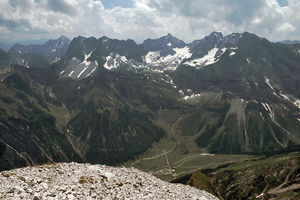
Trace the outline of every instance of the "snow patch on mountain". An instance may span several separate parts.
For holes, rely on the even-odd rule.
[[[3,69],[0,69],[0,74],[6,74],[6,73],[11,71],[11,68],[9,67],[7,67]]]
[[[84,61],[82,62],[83,66],[84,64],[85,66],[82,70],[78,75],[77,78],[80,78],[83,73],[87,70],[91,63],[91,61],[87,61],[90,57],[92,53],[91,51],[90,53],[85,55]]]
[[[264,116],[263,118],[262,112],[260,112],[260,115],[263,120],[265,120]]]
[[[114,69],[112,68],[117,68],[117,65],[115,63],[115,59],[111,56],[107,56],[106,59],[106,63],[104,65],[105,68],[109,70]]]
[[[229,56],[233,56],[237,53],[233,51],[229,54]]]
[[[61,60],[62,59],[58,57],[54,57],[56,58],[51,62],[50,63],[52,64]]]
[[[117,168],[100,165],[96,165],[72,163],[59,163],[33,167],[29,167],[0,172],[0,199],[186,199],[217,200],[217,198],[208,193],[186,185],[178,184],[174,184],[162,181],[151,175],[133,168]]]
[[[149,52],[148,52],[144,59],[147,64],[152,64],[156,62],[157,62],[157,61],[160,57],[160,52],[158,51],[151,51]]]
[[[237,51],[238,47],[231,47],[230,49],[231,51],[229,55],[230,56],[234,56],[236,53],[236,49]]]
[[[273,87],[270,83],[270,79],[264,76],[265,80],[265,82],[273,91],[274,89]]]
[[[270,119],[274,119],[275,116],[274,113],[269,105],[270,104],[264,103],[262,103],[262,104],[265,109],[269,114],[269,116],[272,118]]]
[[[179,94],[181,94],[183,96],[182,99],[188,101],[193,101],[198,99],[201,95],[201,93],[198,94],[193,92],[191,89],[187,89],[186,92],[183,92],[182,88],[180,91],[179,89]]]
[[[246,107],[249,102],[249,101],[242,98],[241,99],[241,103],[244,108],[246,108]]]
[[[192,100],[196,99],[196,98],[201,96],[201,94],[196,94],[192,93],[194,94],[184,96],[183,99],[186,100]]]
[[[161,73],[163,73],[165,71],[157,69],[153,69],[152,72]]]
[[[81,63],[87,66],[90,65],[91,62],[89,61],[87,61],[90,57],[93,52],[92,50],[89,54],[85,54],[85,57],[83,62]]]
[[[79,77],[87,70],[89,65],[86,65],[83,69],[78,75],[77,78],[81,78]]]
[[[281,92],[278,94],[283,98],[290,102],[300,109],[300,99],[297,98],[291,95],[284,94]]]
[[[167,83],[171,85],[173,86],[171,87],[177,88],[177,87],[173,81],[173,79],[168,75],[166,75],[166,76],[168,80],[167,80],[163,78],[160,79]]]
[[[300,110],[300,100],[298,99],[297,99],[293,102],[295,106],[296,105]]]
[[[72,58],[69,62],[67,66],[60,72],[60,76],[73,78],[76,79],[80,79],[85,78],[91,75],[98,67],[98,62],[96,61],[91,61],[90,58],[93,52],[92,50],[90,53],[84,55],[84,60],[82,61],[75,57]]]
[[[106,63],[104,64],[104,68],[108,69],[106,70],[112,70],[120,68],[118,67],[122,67],[126,66],[127,68],[127,70],[132,70],[136,71],[138,69],[145,68],[144,64],[137,62],[132,59],[129,59],[125,56],[121,56],[118,54],[111,53],[110,55],[106,57]]]
[[[105,68],[109,70],[118,68],[119,66],[123,64],[127,64],[128,63],[128,59],[124,56],[121,56],[117,54],[115,55],[112,54],[106,57],[106,63],[104,65]]]
[[[226,50],[226,48],[221,49],[221,55],[217,56],[217,52],[220,50],[217,48],[213,48],[204,56],[202,58],[198,58],[190,61],[185,62],[184,64],[194,67],[201,67],[213,64],[217,62],[221,56]]]
[[[87,77],[88,77],[92,74],[94,73],[97,68],[98,64],[97,63],[97,67],[96,65],[88,74]]]
[[[158,51],[152,51],[148,52],[144,59],[145,63],[150,66],[159,68],[159,70],[168,71],[176,70],[183,60],[186,59],[190,58],[192,56],[192,52],[191,54],[189,47],[185,46],[187,47],[179,48],[175,48],[172,50],[176,53],[174,55],[170,54],[166,56],[160,56],[160,52]]]
[[[230,50],[231,51],[229,55],[230,56],[232,57],[233,56],[236,54],[236,49],[237,51],[238,47],[231,47]]]
[[[71,77],[74,72],[75,71],[71,71],[68,76]]]

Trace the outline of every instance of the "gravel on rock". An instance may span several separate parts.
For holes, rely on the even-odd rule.
[[[192,187],[180,184],[174,184],[163,181],[145,172],[132,168],[120,168],[101,165],[96,165],[73,163],[56,163],[54,164],[49,164],[33,167],[27,167],[0,172],[0,199],[32,199],[36,200],[45,199],[88,199],[176,199],[215,200],[217,198],[210,194]]]

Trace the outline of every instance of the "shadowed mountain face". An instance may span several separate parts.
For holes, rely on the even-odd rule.
[[[10,58],[9,54],[4,51],[0,49],[0,65],[3,66],[8,64],[10,60]]]
[[[10,49],[11,45],[7,43],[3,42],[0,42],[0,49],[5,51],[6,52]]]
[[[205,169],[201,172],[197,171],[179,178],[171,182],[187,184],[197,188],[205,190],[215,195],[220,199],[226,199],[230,200],[241,199],[299,199],[300,195],[299,194],[300,156],[298,151],[294,153],[273,155],[256,157],[256,158],[247,161],[224,165],[213,169]]]
[[[251,33],[235,34],[224,36],[216,31],[203,39],[187,44],[169,34],[161,38],[145,40],[141,45],[131,40],[116,40],[105,37],[93,38],[76,37],[70,42],[65,38],[49,41],[44,45],[14,46],[8,53],[0,52],[0,93],[0,144],[1,170],[21,166],[56,161],[75,161],[96,163],[117,164],[132,159],[151,148],[153,144],[163,139],[182,143],[177,139],[182,137],[190,141],[197,150],[204,150],[211,153],[234,153],[263,154],[276,150],[282,150],[300,144],[300,44],[291,45],[272,43]],[[157,117],[162,112],[173,112],[178,114],[171,117],[177,126],[167,129],[165,123],[173,121],[167,116]],[[169,132],[176,133],[179,137],[170,137]],[[50,49],[59,54],[48,54]],[[183,143],[184,148],[189,148],[188,144]]]
[[[153,142],[157,141],[164,136],[164,132],[151,122],[151,115],[149,111],[136,108],[119,94],[119,90],[123,89],[122,83],[113,83],[107,76],[91,80],[87,80],[83,83],[71,80],[60,80],[50,87],[41,84],[29,77],[36,73],[28,69],[22,69],[13,68],[1,84],[1,159],[1,168],[5,169],[38,163],[57,161],[70,161],[74,160],[83,162],[114,164],[130,159],[149,148]],[[140,84],[147,84],[146,80],[142,79]]]

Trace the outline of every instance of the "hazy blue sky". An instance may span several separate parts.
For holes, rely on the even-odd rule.
[[[287,39],[300,39],[300,0],[0,0],[0,42],[6,41],[8,42],[24,40],[34,40],[50,38],[56,38],[61,35],[65,35],[71,38],[78,35],[100,37],[104,35],[112,38],[125,39],[130,38],[140,42],[147,38],[155,38],[170,33],[187,42],[201,38],[213,31],[221,31],[225,35],[234,32],[242,32],[247,31],[255,33],[270,40],[275,41]]]
[[[134,6],[133,1],[129,0],[103,0],[101,1],[104,7],[104,8],[108,9],[112,9],[114,7],[118,6],[126,8],[129,8]]]

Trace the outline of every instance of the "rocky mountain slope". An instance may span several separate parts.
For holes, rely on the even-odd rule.
[[[47,57],[47,53],[37,55],[32,46],[25,46],[19,49],[13,47],[9,53],[0,52],[0,98],[0,170],[23,166],[55,161],[70,161],[115,164],[134,159],[153,147],[154,143],[167,142],[180,155],[207,152],[211,153],[264,154],[276,150],[282,150],[300,145],[300,44],[289,45],[274,43],[250,33],[235,33],[225,36],[217,31],[202,39],[194,41],[188,44],[169,34],[160,38],[146,40],[140,45],[131,40],[118,40],[105,37],[97,38],[76,37],[65,47],[60,40],[45,43],[50,47],[38,47],[47,50],[58,44],[56,52],[62,52],[56,62]],[[18,57],[18,50],[22,52],[25,56]]]
[[[217,198],[207,192],[196,189],[189,186],[164,182],[144,172],[139,171],[135,169],[121,168],[115,168],[101,165],[97,165],[70,163],[58,163],[33,167],[29,167],[0,172],[0,198],[3,199],[87,199],[186,199],[217,200]]]
[[[181,183],[185,183],[198,188],[210,188],[214,193],[218,193],[225,199],[231,200],[240,199],[275,199],[290,200],[299,199],[300,179],[300,155],[298,151],[297,153],[282,154],[276,155],[270,155],[266,157],[259,157],[243,162],[236,162],[238,163],[224,165],[214,169],[207,169],[202,171],[209,177],[205,177],[201,172],[194,172],[176,180],[173,182]]]
[[[199,171],[193,173],[185,175],[179,178],[172,181],[170,182],[173,183],[181,183],[187,185],[189,185],[198,189],[207,191],[220,199],[224,199],[222,197],[216,188],[213,184],[209,177],[208,177],[201,172]]]

